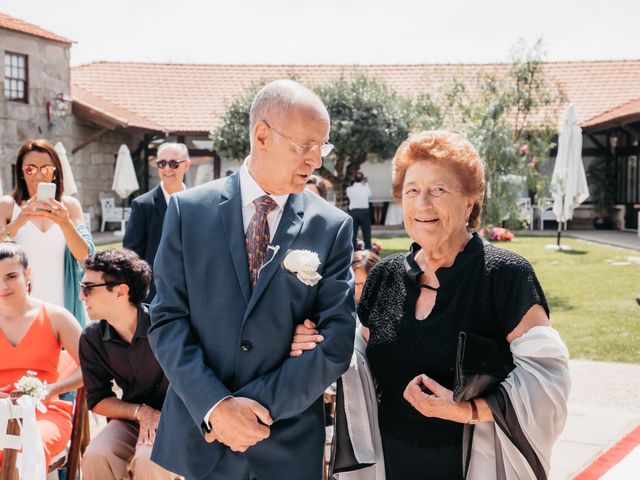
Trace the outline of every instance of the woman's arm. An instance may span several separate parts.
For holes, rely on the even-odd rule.
[[[16,218],[12,220],[14,207],[15,203],[13,198],[8,195],[0,197],[0,227],[4,228],[4,236],[0,236],[0,241],[4,241],[5,237],[13,238],[31,217],[35,216],[36,201],[34,197],[28,200],[25,206],[21,207],[20,213]]]
[[[407,386],[404,393],[404,398],[424,416],[441,418],[462,423],[468,423],[472,417],[472,409],[470,401],[453,402],[453,392],[425,375],[418,375]],[[550,322],[544,308],[537,303],[530,308],[516,327],[505,337],[509,343],[528,332],[532,328],[538,326],[549,326]],[[475,401],[478,411],[479,421],[493,421],[493,413],[484,399],[478,397]]]
[[[66,310],[52,305],[47,305],[47,309],[51,323],[57,335],[59,343],[69,354],[75,362],[77,366],[72,373],[57,382],[47,386],[48,393],[47,397],[63,393],[74,390],[82,386],[82,376],[78,352],[80,335],[82,330],[76,319]]]

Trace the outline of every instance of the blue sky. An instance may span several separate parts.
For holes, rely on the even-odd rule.
[[[515,0],[454,0],[435,2],[428,0],[123,0],[0,0],[0,11],[36,24],[76,41],[72,49],[72,65],[102,60],[208,63],[387,63],[499,62],[508,60],[511,48],[521,39],[529,43],[543,38],[549,60],[640,59],[640,0],[534,0],[526,2]]]

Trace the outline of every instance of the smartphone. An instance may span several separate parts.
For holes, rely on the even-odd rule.
[[[48,202],[55,198],[56,190],[56,185],[57,184],[53,183],[42,182],[38,184],[36,197],[37,201],[44,202]]]

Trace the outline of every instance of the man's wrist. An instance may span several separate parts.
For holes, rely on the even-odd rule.
[[[144,403],[140,403],[142,404],[138,404],[135,409],[134,412],[133,416],[135,420],[138,420],[138,415],[141,410],[145,405]]]
[[[203,423],[203,426],[206,432],[209,433],[212,431],[213,427],[210,420],[211,416],[216,408],[220,405],[220,403],[229,398],[230,398],[234,397],[232,395],[228,395],[220,400],[212,406],[210,410],[206,413]]]

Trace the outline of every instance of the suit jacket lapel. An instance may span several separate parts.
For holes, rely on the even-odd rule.
[[[159,218],[164,218],[165,213],[167,208],[167,203],[165,199],[162,189],[160,184],[155,187],[155,191],[153,195],[153,201],[155,210],[159,214]]]
[[[277,252],[273,255],[271,248],[267,253],[264,266],[261,270],[244,317],[246,318],[262,295],[265,291],[274,274],[277,272],[291,245],[298,235],[303,224],[304,205],[302,194],[291,194],[284,208],[283,214],[272,242],[273,247],[278,246]]]
[[[250,295],[250,283],[244,233],[242,211],[242,206],[238,172],[228,178],[222,192],[219,211],[230,254],[234,265],[236,274],[244,297],[245,303],[249,303]]]

